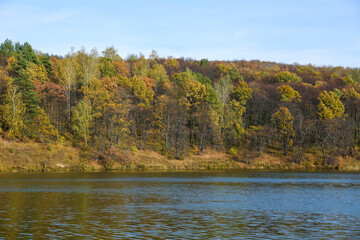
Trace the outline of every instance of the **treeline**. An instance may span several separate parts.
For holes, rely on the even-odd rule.
[[[0,46],[0,130],[4,138],[26,141],[35,140],[45,145],[51,142],[66,142],[81,148],[92,148],[103,153],[120,150],[152,150],[174,158],[180,159],[189,153],[200,154],[206,148],[213,148],[239,156],[248,152],[258,155],[265,151],[280,151],[285,155],[291,153],[295,162],[302,162],[306,153],[320,151],[323,158],[317,164],[333,164],[337,155],[357,157],[360,135],[360,69],[337,67],[320,67],[282,64],[257,61],[216,61],[166,58],[160,58],[154,50],[147,59],[142,53],[122,59],[112,46],[99,53],[94,49],[88,52],[84,49],[69,52],[65,57],[53,56],[36,51],[27,43],[21,44],[6,40]]]

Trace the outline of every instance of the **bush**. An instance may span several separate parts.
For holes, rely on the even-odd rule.
[[[134,145],[131,149],[132,153],[135,154],[138,152],[138,148],[135,146]]]
[[[238,152],[237,148],[233,147],[229,149],[229,154],[233,156],[235,156],[239,153]]]
[[[13,147],[11,147],[10,149],[9,147],[9,152],[12,153],[16,152],[15,151]]]
[[[145,164],[139,164],[138,166],[138,170],[146,170],[146,168]]]

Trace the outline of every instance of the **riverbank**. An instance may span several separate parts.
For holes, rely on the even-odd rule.
[[[335,165],[321,166],[316,164],[317,155],[306,154],[305,160],[300,163],[294,162],[294,156],[290,155],[285,157],[277,152],[265,152],[260,155],[245,154],[242,156],[233,156],[224,152],[220,152],[213,149],[207,149],[199,155],[188,155],[183,160],[172,159],[152,151],[117,151],[102,153],[89,149],[85,151],[65,144],[50,144],[45,147],[41,144],[33,142],[25,143],[5,140],[0,137],[0,171],[5,172],[32,171],[94,171],[117,170],[192,170],[219,169],[268,169],[299,170],[332,169],[355,171],[360,170],[360,161],[350,157],[337,157]]]

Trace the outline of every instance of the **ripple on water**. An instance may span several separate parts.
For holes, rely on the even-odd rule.
[[[77,173],[61,175],[30,175],[14,177],[0,176],[0,239],[149,239],[237,239],[241,238],[270,239],[356,239],[360,234],[360,208],[358,202],[360,198],[360,178],[358,174],[318,173],[238,172],[192,172],[188,173],[184,173],[104,174],[81,174]]]

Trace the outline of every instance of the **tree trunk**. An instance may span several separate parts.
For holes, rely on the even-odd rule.
[[[85,126],[84,128],[84,134],[85,146],[87,146],[87,131]]]
[[[169,114],[167,116],[167,125],[165,129],[166,129],[165,134],[165,150],[166,154],[168,153],[169,137],[170,120]]]
[[[326,152],[325,143],[322,143],[321,145],[322,147],[323,159],[324,167],[327,163],[326,162]]]
[[[66,104],[67,108],[66,106],[67,112],[68,126],[70,129],[71,113],[71,104],[70,102],[71,98],[70,93],[70,89],[68,88],[66,88]]]

